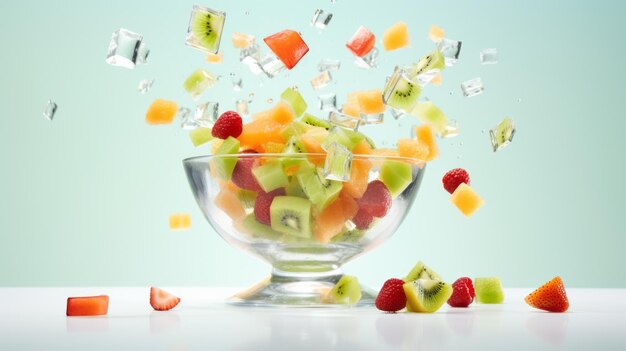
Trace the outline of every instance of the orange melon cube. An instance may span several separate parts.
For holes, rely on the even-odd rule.
[[[365,91],[361,92],[357,95],[357,99],[360,113],[365,114],[365,115],[383,113],[385,110],[385,108],[382,97],[382,92],[379,90],[373,90],[369,91]]]
[[[429,35],[430,40],[436,43],[440,42],[445,36],[445,30],[435,25],[430,26]]]
[[[162,124],[171,124],[178,110],[178,106],[176,102],[160,99],[156,99],[149,107],[146,113],[146,122],[153,125]]]
[[[292,107],[286,102],[280,101],[269,113],[271,118],[275,121],[284,125],[290,123],[295,117],[295,113]]]
[[[421,143],[414,139],[399,139],[397,143],[398,147],[398,155],[402,157],[414,158],[422,160],[428,158],[430,150],[427,144]]]
[[[239,221],[245,217],[245,210],[241,202],[235,193],[226,188],[222,188],[214,200],[215,205],[222,210],[234,221]]]
[[[350,196],[355,199],[360,199],[363,195],[367,188],[369,181],[369,173],[372,167],[372,163],[367,159],[355,158],[352,162],[350,178],[349,182],[345,182],[342,189],[342,193],[344,192]]]
[[[383,38],[383,46],[386,51],[390,51],[405,47],[410,44],[409,39],[409,35],[408,28],[405,22],[401,21],[389,27],[384,33]]]
[[[329,205],[318,215],[314,232],[316,240],[321,243],[328,243],[333,237],[342,232],[346,221],[354,216],[358,210],[358,205],[354,199],[350,196],[345,194],[342,197],[340,192],[340,195],[334,202]]]
[[[175,214],[170,214],[169,219],[169,228],[172,230],[188,230],[191,226],[191,219],[189,214],[187,213],[173,213]]]
[[[240,49],[246,48],[252,44],[254,42],[255,38],[254,36],[242,33],[236,32],[235,31],[232,35],[231,40],[234,47]]]
[[[420,126],[416,127],[415,133],[419,142],[424,144],[428,147],[429,151],[428,156],[423,160],[430,161],[438,157],[439,151],[437,143],[432,128],[429,124],[425,124]]]
[[[221,63],[223,60],[223,51],[219,51],[219,53],[218,54],[208,53],[206,59],[208,63],[217,64],[217,63]]]
[[[360,113],[358,101],[358,93],[349,93],[346,101],[343,105],[341,111],[345,114],[356,118],[360,118]]]
[[[462,182],[456,189],[450,197],[450,201],[468,218],[484,204],[484,200],[468,185]]]
[[[263,144],[264,153],[280,153],[284,150],[285,146],[285,144],[283,143],[270,142]]]
[[[371,154],[372,150],[372,149],[369,143],[365,140],[361,140],[353,149],[351,154],[356,155],[360,154],[363,155],[367,155]]]
[[[284,143],[284,141],[281,135],[281,128],[284,126],[272,119],[263,118],[265,119],[258,119],[243,125],[243,129],[241,135],[237,138],[240,142],[243,148],[254,148],[269,142]]]
[[[263,119],[267,119],[271,117],[272,109],[268,109],[268,110],[263,111],[252,114],[252,119],[255,120]]]
[[[431,81],[431,83],[437,86],[440,86],[442,83],[442,75],[440,71]]]

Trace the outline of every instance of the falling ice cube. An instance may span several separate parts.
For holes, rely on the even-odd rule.
[[[340,62],[339,60],[331,59],[323,59],[318,65],[318,69],[320,72],[325,71],[335,71],[339,70],[340,66]]]
[[[459,57],[461,49],[462,42],[450,39],[444,38],[437,45],[437,47],[445,59],[445,64],[449,67],[454,65],[457,61]]]
[[[481,79],[482,78],[475,78],[461,83],[461,88],[464,96],[467,97],[471,97],[483,93],[484,89]]]
[[[354,130],[358,129],[360,123],[360,119],[335,111],[331,111],[328,118],[329,122],[334,125]]]
[[[332,80],[332,77],[329,71],[322,71],[316,76],[311,80],[311,84],[314,90],[318,90],[324,87],[329,84]]]
[[[327,179],[345,182],[350,180],[352,160],[352,152],[342,145],[336,142],[332,142],[328,147],[324,167],[324,177]]]
[[[43,116],[49,120],[52,121],[55,115],[57,108],[57,104],[51,100],[48,100],[48,101],[45,108],[43,112]]]
[[[490,130],[490,138],[494,153],[495,152],[507,146],[513,139],[514,135],[516,131],[513,121],[510,117],[507,117],[499,123],[495,128]]]
[[[212,86],[217,82],[214,76],[205,70],[202,69],[198,69],[188,76],[188,77],[183,84],[184,89],[187,91],[194,100],[198,98],[208,87]]]
[[[249,114],[248,105],[248,101],[246,100],[241,99],[236,101],[236,109],[237,113],[238,113],[243,116],[243,115],[247,115]]]
[[[317,9],[311,21],[311,26],[313,26],[319,29],[324,29],[328,24],[332,18],[333,17],[332,13],[328,13],[323,10],[319,9]]]
[[[480,60],[482,64],[497,64],[498,62],[498,54],[497,49],[493,48],[488,48],[490,49],[484,49],[484,50],[480,52]]]
[[[123,28],[121,28],[112,33],[112,37],[108,49],[106,61],[110,65],[123,67],[132,69],[139,64],[145,64],[150,51],[142,41],[143,39],[142,35],[133,32]]]
[[[194,121],[197,127],[210,128],[214,125],[218,117],[218,113],[219,103],[215,102],[205,102],[207,103],[200,104],[196,106],[196,111],[194,117]]]
[[[194,5],[191,14],[186,39],[186,45],[190,46],[203,51],[215,54],[218,54],[226,13],[198,5]]]
[[[282,61],[274,55],[270,54],[266,54],[263,59],[259,63],[261,68],[268,78],[273,78],[281,72],[286,68]]]
[[[416,81],[412,80],[404,69],[400,67],[396,67],[392,76],[387,82],[383,90],[383,102],[389,107],[406,112],[410,112],[416,104],[421,93],[421,86]]]
[[[379,52],[377,48],[375,46],[368,54],[362,57],[355,56],[355,64],[359,67],[365,69],[369,69],[378,67],[377,66],[377,61]]]
[[[401,117],[405,115],[405,114],[403,111],[395,109],[396,108],[391,108],[389,109],[392,116],[395,120],[397,120]]]
[[[384,122],[384,113],[365,114],[361,113],[360,115],[361,125],[372,124],[380,124]]]
[[[181,128],[185,130],[189,130],[197,128],[197,124],[191,114],[191,110],[188,108],[183,106],[179,108],[177,112],[176,117],[181,120]]]
[[[236,91],[241,91],[243,83],[241,78],[237,77],[233,77],[232,80],[233,90]]]
[[[154,79],[150,79],[148,80],[144,80],[140,81],[137,88],[140,93],[144,93],[148,92],[151,88],[154,82]]]
[[[459,132],[459,129],[456,120],[450,120],[448,124],[437,134],[441,138],[452,138],[458,136]]]
[[[336,94],[326,94],[318,97],[318,108],[323,111],[336,111],[337,109],[337,101]]]
[[[245,64],[258,63],[260,60],[260,48],[257,43],[253,43],[247,47],[240,50],[240,61]]]

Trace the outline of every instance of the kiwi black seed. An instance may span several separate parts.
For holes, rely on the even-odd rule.
[[[282,225],[292,228],[296,230],[301,230],[301,220],[300,216],[296,213],[285,209],[280,221]]]

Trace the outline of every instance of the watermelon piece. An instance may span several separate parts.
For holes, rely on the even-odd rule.
[[[346,45],[346,46],[353,54],[357,56],[362,57],[368,54],[373,48],[375,44],[375,35],[366,28],[364,26],[360,26],[352,37]]]
[[[284,30],[274,34],[263,39],[268,46],[285,65],[290,70],[296,65],[309,50],[309,48],[301,37],[296,31],[290,30]]]

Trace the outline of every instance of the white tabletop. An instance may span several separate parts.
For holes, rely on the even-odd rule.
[[[418,350],[529,350],[552,349],[577,350],[626,350],[626,289],[567,289],[571,307],[567,313],[555,314],[533,310],[522,301],[530,289],[507,289],[505,303],[501,305],[472,305],[468,308],[451,308],[446,305],[434,314],[399,313],[385,315],[374,308],[330,309],[282,309],[237,307],[224,304],[223,299],[240,289],[226,288],[164,288],[181,297],[182,301],[173,311],[154,312],[149,304],[149,288],[0,288],[0,350],[166,350],[170,351],[211,350],[380,350],[388,349]],[[66,297],[105,294],[110,296],[109,315],[100,317],[65,317]]]

